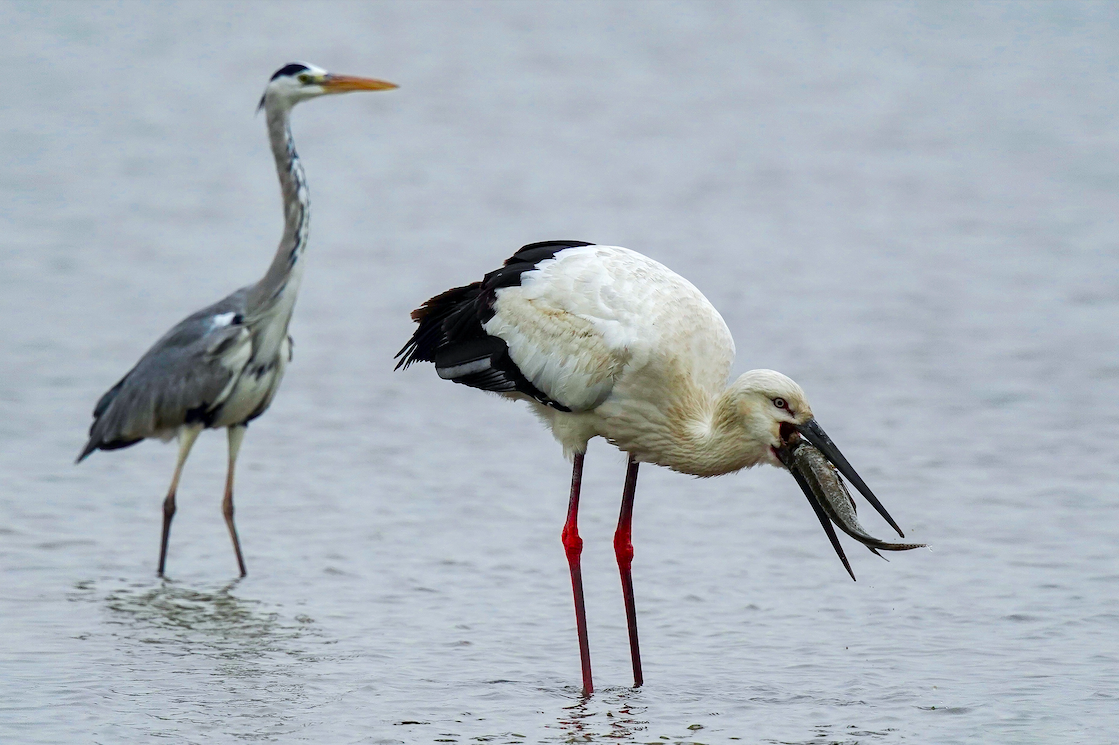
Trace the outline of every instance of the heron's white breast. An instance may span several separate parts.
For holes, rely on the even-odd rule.
[[[293,313],[305,265],[301,260],[293,266],[290,276],[272,304],[260,318],[252,321],[255,340],[254,361],[265,362],[281,357],[286,361],[288,355],[283,350],[287,342],[289,324]]]
[[[213,426],[222,427],[243,422],[263,407],[267,408],[279,386],[285,371],[290,352],[289,343],[285,334],[278,355],[270,365],[261,365],[254,359],[247,359],[231,380],[226,389],[227,393],[221,401],[221,408]]]

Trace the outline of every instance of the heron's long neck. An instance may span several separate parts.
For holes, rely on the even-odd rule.
[[[290,108],[266,102],[266,111],[269,139],[280,183],[285,217],[284,232],[276,253],[266,274],[250,291],[247,303],[247,310],[250,316],[266,316],[276,313],[286,316],[282,321],[284,334],[302,275],[302,255],[306,247],[309,233],[310,203],[304,172],[295,147],[290,128]]]

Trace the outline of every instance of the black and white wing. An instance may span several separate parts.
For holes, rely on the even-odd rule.
[[[495,315],[494,307],[499,289],[519,285],[523,274],[534,269],[539,262],[553,258],[557,252],[573,247],[591,245],[580,241],[551,241],[524,246],[499,269],[486,275],[482,281],[449,290],[430,299],[411,314],[419,325],[412,337],[396,356],[399,360],[397,370],[420,361],[433,362],[441,378],[484,390],[509,394],[520,393],[534,400],[562,411],[571,410],[567,406],[549,396],[526,377],[512,359],[508,345],[503,339],[486,331],[485,326]]]
[[[659,263],[628,249],[567,240],[526,245],[500,268],[479,282],[435,296],[412,314],[420,327],[398,355],[402,367],[417,361],[432,361],[441,377],[475,387],[506,393],[518,392],[561,411],[588,411],[600,405],[615,389],[625,369],[689,366],[704,358],[703,369],[692,371],[703,386],[723,387],[733,358],[733,342],[720,316],[695,287]],[[664,349],[679,350],[678,359],[664,360]]]

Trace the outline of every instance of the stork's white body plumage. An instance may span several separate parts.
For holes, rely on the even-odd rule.
[[[585,452],[590,438],[600,435],[640,461],[655,463],[688,473],[707,475],[734,469],[714,461],[700,445],[711,435],[717,401],[725,392],[735,351],[732,336],[720,314],[694,285],[655,260],[626,248],[594,245],[566,249],[521,275],[521,285],[497,289],[493,318],[483,325],[486,332],[504,340],[517,367],[541,391],[571,410],[566,412],[533,400],[534,409],[546,421],[568,454]]]
[[[697,476],[720,475],[764,462],[777,464],[767,447],[724,426],[733,415],[737,386],[727,387],[735,353],[733,338],[721,315],[693,284],[657,261],[624,247],[593,245],[566,249],[521,275],[521,285],[497,289],[493,317],[482,326],[487,333],[506,341],[511,359],[534,386],[571,411],[565,411],[529,398],[534,410],[546,422],[568,455],[585,452],[589,439],[601,436],[635,459]],[[769,386],[785,397],[804,396],[797,385],[783,376],[754,370],[742,383],[768,377]]]
[[[851,571],[829,520],[874,549],[903,550],[914,544],[890,544],[874,539],[819,500],[807,478],[816,475],[797,472],[792,455],[803,439],[819,450],[819,463],[835,465],[892,524],[884,509],[814,419],[804,393],[794,381],[772,370],[752,370],[727,384],[735,350],[731,334],[720,314],[695,286],[660,263],[629,249],[567,240],[526,245],[484,280],[436,295],[412,314],[420,327],[398,355],[402,367],[418,361],[433,362],[440,377],[530,403],[574,461],[568,519],[562,534],[572,576],[585,692],[593,691],[582,590],[577,517],[583,460],[589,439],[600,435],[630,456],[615,546],[626,605],[635,684],[642,682],[630,564],[632,558],[631,521],[638,465],[645,461],[697,476],[716,476],[764,463],[791,468],[808,497],[839,556]]]

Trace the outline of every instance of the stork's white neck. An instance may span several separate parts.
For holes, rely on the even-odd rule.
[[[768,460],[768,445],[764,434],[752,431],[749,418],[745,418],[737,384],[732,384],[719,396],[703,405],[679,411],[670,425],[676,434],[673,445],[662,455],[662,464],[679,471],[698,476],[713,476],[733,472]],[[672,462],[663,462],[664,456]]]
[[[596,434],[606,437],[621,450],[631,453],[638,461],[658,464],[684,473],[705,477],[728,473],[765,462],[772,462],[769,451],[769,433],[762,420],[747,416],[744,410],[740,379],[716,394],[688,384],[671,388],[672,392],[653,404],[646,397],[619,395],[591,412],[569,414],[537,406],[537,411],[548,420],[567,453],[584,451],[588,439]]]

